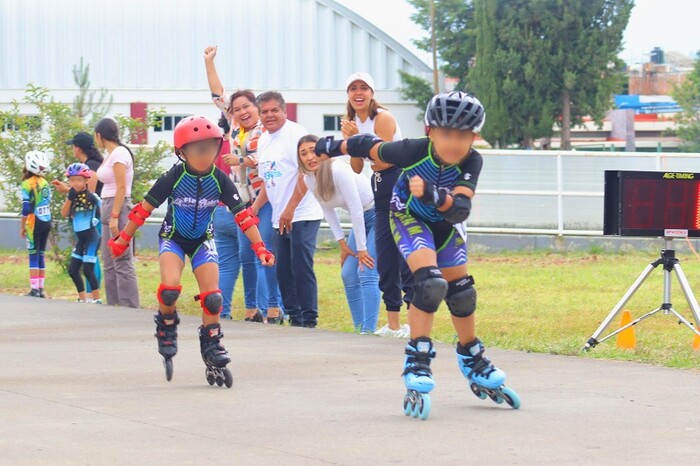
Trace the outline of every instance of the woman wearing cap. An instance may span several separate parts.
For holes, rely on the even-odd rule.
[[[399,313],[403,301],[410,303],[412,295],[412,275],[405,262],[399,253],[390,228],[389,215],[389,208],[393,188],[401,173],[401,169],[387,163],[375,161],[371,166],[374,172],[372,184],[376,211],[375,227],[377,259],[377,267],[379,275],[379,285],[386,308],[388,323],[375,333],[383,336],[406,337],[411,333],[408,325],[400,325]],[[345,83],[348,96],[347,109],[347,118],[340,123],[345,140],[356,134],[371,133],[386,141],[401,141],[401,131],[393,115],[381,106],[374,98],[375,85],[372,77],[367,73],[359,72],[350,75]],[[356,173],[360,173],[364,168],[364,160],[357,158],[351,158],[351,166]],[[404,296],[402,301],[402,289]]]
[[[73,146],[73,153],[78,162],[86,164],[92,172],[97,172],[103,161],[103,156],[95,146],[93,137],[88,132],[79,132],[70,140],[65,143]],[[103,184],[97,177],[91,177],[88,182],[88,187],[90,191],[100,196]],[[57,191],[67,194],[70,188],[68,184],[55,180],[53,183]]]
[[[95,139],[98,147],[106,151],[107,155],[97,171],[97,176],[103,184],[101,216],[102,228],[102,258],[106,297],[108,304],[136,308],[140,307],[140,302],[133,254],[131,248],[118,258],[111,255],[107,246],[108,240],[117,236],[128,222],[128,216],[133,206],[131,199],[131,192],[134,173],[134,159],[130,149],[122,143],[119,137],[119,129],[116,121],[110,118],[102,118],[95,127]]]

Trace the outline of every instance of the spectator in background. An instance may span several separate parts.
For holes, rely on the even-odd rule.
[[[103,160],[102,155],[95,146],[93,136],[86,132],[79,132],[70,140],[65,143],[72,146],[74,155],[78,162],[86,164],[90,169],[94,175],[102,164]],[[103,183],[98,180],[97,176],[91,176],[88,180],[88,190],[100,197]],[[66,194],[69,192],[70,186],[66,183],[57,180],[52,182],[57,191]],[[99,259],[97,259],[94,265],[94,273],[98,284],[101,282],[102,272]],[[87,293],[91,293],[93,290],[89,280],[86,280],[85,284]],[[100,222],[96,227],[98,235],[102,236],[102,226]]]
[[[258,96],[258,106],[263,124],[266,130],[260,137],[258,145],[259,174],[263,181],[263,185],[252,209],[257,213],[269,202],[272,208],[272,224],[275,229],[274,252],[277,258],[277,276],[285,311],[290,317],[292,326],[316,327],[318,318],[318,306],[317,283],[313,268],[313,262],[318,231],[323,213],[319,204],[306,187],[299,171],[297,155],[297,143],[307,132],[304,127],[287,119],[285,99],[279,92],[267,92]]]
[[[230,148],[222,155],[222,159],[244,201],[248,207],[256,200],[263,182],[258,173],[258,140],[265,130],[260,119],[254,93],[249,90],[239,90],[228,96],[220,80],[214,64],[217,48],[208,46],[205,50],[205,63],[208,80],[214,102],[231,121],[235,121],[237,129],[229,138]],[[256,257],[246,236],[238,234],[239,260],[243,270],[245,311],[245,320],[257,322],[282,323],[281,298],[276,276],[276,267],[263,267]],[[269,245],[273,245],[272,207],[267,203],[258,213],[260,221],[258,227],[264,242]],[[236,228],[224,233],[228,235],[235,234]]]
[[[375,250],[374,231],[375,215],[373,194],[369,178],[361,174],[354,173],[350,166],[342,160],[323,160],[315,154],[314,149],[319,137],[308,135],[299,140],[298,147],[299,167],[306,185],[320,203],[325,217],[341,250],[341,274],[355,329],[362,334],[373,333],[376,329],[380,303],[380,291],[378,287],[378,275],[374,265]],[[352,221],[352,230],[346,242],[335,208],[342,208],[350,213]]]
[[[410,335],[410,326],[400,324],[400,311],[403,300],[409,305],[413,294],[413,277],[404,259],[399,253],[390,226],[390,204],[393,189],[402,171],[400,168],[378,161],[370,162],[373,173],[373,187],[376,215],[375,232],[376,236],[377,266],[379,277],[379,283],[387,313],[388,323],[376,332],[377,335],[403,338]],[[347,139],[356,134],[371,133],[386,141],[401,141],[401,131],[394,117],[379,104],[374,97],[374,80],[368,73],[352,73],[345,82],[348,96],[347,107],[347,118],[341,122],[343,137]],[[350,163],[355,173],[361,173],[364,167],[364,161],[359,158],[352,158]]]
[[[121,142],[117,122],[110,118],[102,118],[95,127],[95,138],[97,146],[108,153],[96,174],[102,183],[102,198],[101,219],[103,232],[101,240],[103,268],[107,304],[137,308],[141,306],[134,262],[133,250],[129,247],[121,257],[114,258],[106,244],[109,239],[117,236],[129,221],[128,216],[133,207],[131,199],[131,192],[134,174],[134,160],[132,151]]]

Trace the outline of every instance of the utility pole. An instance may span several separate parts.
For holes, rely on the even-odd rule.
[[[430,13],[431,35],[432,60],[433,62],[433,83],[434,93],[438,94],[440,89],[439,86],[439,75],[437,61],[436,35],[435,28],[435,0],[430,0]]]

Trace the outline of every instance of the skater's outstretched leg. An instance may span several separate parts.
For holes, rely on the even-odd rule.
[[[449,281],[448,291],[445,300],[450,311],[453,324],[458,335],[457,356],[460,369],[468,380],[485,388],[497,388],[504,384],[505,378],[505,373],[493,365],[490,360],[484,357],[484,346],[476,336],[475,327],[475,315],[477,299],[477,294],[474,285],[474,280],[467,272],[467,266],[467,264],[440,269]]]

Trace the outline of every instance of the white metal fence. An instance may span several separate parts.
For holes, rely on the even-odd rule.
[[[565,151],[481,150],[484,162],[468,227],[469,232],[491,233],[542,234],[563,236],[568,235],[601,235],[603,227],[604,170],[647,170],[700,172],[700,153],[668,153]],[[17,217],[16,212],[0,213],[0,217]],[[350,219],[343,212],[339,212],[343,220]]]

